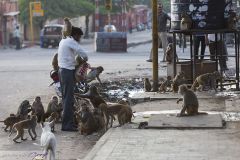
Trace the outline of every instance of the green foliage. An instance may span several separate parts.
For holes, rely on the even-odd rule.
[[[44,16],[42,17],[34,17],[33,19],[33,23],[36,24],[41,24],[47,20],[47,19],[51,19],[50,20],[59,18],[68,17],[72,18],[74,17],[92,14],[94,13],[95,5],[87,0],[40,0],[41,3],[42,1],[42,7],[44,10]],[[34,1],[32,0],[19,0],[20,20],[23,24],[29,24],[29,3]]]

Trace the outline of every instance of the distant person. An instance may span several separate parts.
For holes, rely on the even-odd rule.
[[[210,59],[214,61],[216,60],[216,56],[218,57],[219,55],[219,61],[220,69],[223,71],[228,70],[227,63],[226,64],[227,58],[227,49],[225,44],[223,40],[224,39],[220,39],[220,35],[218,33],[217,35],[217,39],[215,42],[215,34],[208,34],[206,37],[206,45],[209,45]],[[223,56],[220,56],[221,55]]]
[[[199,60],[199,50],[200,44],[201,42],[201,46],[200,57],[201,55],[200,59],[202,60],[204,59],[205,49],[206,48],[205,35],[202,33],[198,33],[194,35],[194,54],[197,60],[198,58]]]
[[[16,26],[16,28],[14,32],[14,36],[16,47],[15,49],[19,50],[21,48],[20,45],[20,35],[19,26]]]
[[[162,62],[165,62],[166,60],[166,51],[168,42],[167,39],[167,20],[171,20],[170,16],[168,16],[168,14],[163,11],[163,6],[160,2],[158,5],[158,45],[162,44],[163,52],[164,52]],[[151,52],[150,56],[148,60],[145,61],[149,62],[152,62],[152,49]]]
[[[40,30],[40,47],[43,48],[44,46],[44,41],[43,43],[44,38],[43,40],[44,34],[44,28]]]

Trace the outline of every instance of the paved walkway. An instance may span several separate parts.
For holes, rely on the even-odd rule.
[[[100,138],[100,139],[88,155],[83,160],[147,160],[145,159],[154,160],[235,160],[239,159],[240,154],[239,150],[240,146],[240,122],[227,122],[226,128],[222,129],[167,129],[137,129],[138,125],[136,124],[128,124],[120,128],[110,128],[104,136]],[[148,121],[149,116],[141,116],[146,111],[161,111],[169,113],[175,113],[180,111],[181,104],[176,104],[176,96],[174,100],[171,96],[170,99],[158,100],[151,101],[147,100],[132,107],[137,116],[133,121],[135,122]],[[211,99],[212,98],[206,99],[207,98],[200,99],[200,110],[209,111],[209,115],[213,111],[225,111],[236,103],[237,95],[234,99],[225,99],[222,97]],[[161,98],[161,93],[154,93],[155,98],[158,94]],[[234,111],[239,111],[240,107],[235,107]]]

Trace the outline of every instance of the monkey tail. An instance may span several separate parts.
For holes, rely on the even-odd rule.
[[[15,123],[12,128],[8,137],[10,137],[13,132],[13,131],[15,127]]]
[[[208,113],[206,112],[198,112],[198,115],[208,115]]]
[[[133,111],[132,113],[132,117],[135,118],[134,113],[136,113],[136,111]]]
[[[196,91],[196,88],[198,84],[197,79],[196,79],[192,85],[191,90]]]

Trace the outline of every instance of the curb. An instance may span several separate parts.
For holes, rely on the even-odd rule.
[[[146,40],[148,41],[136,42],[132,42],[127,44],[127,48],[133,47],[144,44],[150,43],[153,41],[151,40]]]

